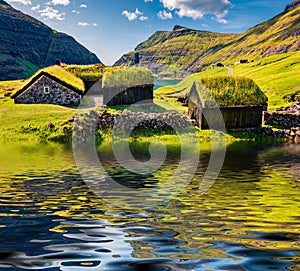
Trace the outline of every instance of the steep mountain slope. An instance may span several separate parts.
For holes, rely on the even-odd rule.
[[[179,26],[176,25],[172,31],[158,31],[147,40],[136,47],[135,51],[124,55],[115,64],[116,66],[124,64],[130,66],[138,63],[139,65],[146,66],[152,70],[156,74],[172,75],[178,73],[176,76],[183,75],[184,71],[197,62],[199,58],[204,56],[209,53],[215,52],[219,50],[227,43],[236,38],[236,34],[224,34],[205,31],[200,31]]]
[[[154,73],[171,74],[174,67],[180,70],[177,74],[181,75],[185,72],[194,72],[203,70],[207,66],[220,62],[228,65],[240,60],[240,59],[257,60],[267,56],[300,50],[300,0],[297,0],[286,7],[283,12],[271,19],[250,29],[242,34],[224,34],[194,30],[176,26],[171,32],[165,31],[157,32],[146,41],[137,46],[135,51],[124,55],[114,65],[133,65],[138,63],[141,65],[149,67]]]
[[[59,59],[63,62],[71,64],[88,64],[101,63],[97,56],[78,43],[74,38],[63,33],[59,33],[37,20],[21,12],[16,10],[4,1],[0,0],[0,80],[4,80],[19,79],[29,77],[36,69],[54,64],[56,59]]]
[[[216,61],[224,62],[226,65],[242,59],[246,59],[250,61],[260,59],[267,56],[284,53],[298,51],[300,50],[300,0],[298,0],[287,6],[285,11],[269,20],[254,27],[242,34],[235,40],[228,44],[221,50],[202,59],[190,68],[193,70],[197,70],[201,69],[203,63],[212,63]]]

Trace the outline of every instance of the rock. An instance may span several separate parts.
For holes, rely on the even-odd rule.
[[[300,6],[300,0],[297,0],[293,2],[286,6],[286,7],[284,11],[284,12],[288,12],[293,10]]]
[[[297,144],[299,144],[300,142],[300,136],[298,135],[296,135],[294,139],[294,143]]]
[[[47,125],[48,128],[51,129],[55,128],[55,125],[51,122],[50,121]]]

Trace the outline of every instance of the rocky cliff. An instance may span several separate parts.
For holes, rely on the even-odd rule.
[[[298,7],[300,7],[300,0],[297,0],[291,3],[292,4],[287,5],[284,11],[287,12],[288,12],[297,8]]]
[[[59,59],[63,62],[69,64],[90,64],[101,63],[97,56],[81,45],[72,37],[63,33],[57,32],[41,22],[15,9],[4,1],[0,0],[0,80],[7,80],[27,78],[39,68],[55,64],[55,59]]]
[[[267,21],[252,28],[241,34],[224,34],[190,29],[180,26],[175,26],[172,31],[158,31],[147,40],[136,47],[134,51],[124,55],[114,65],[140,65],[148,67],[155,73],[164,76],[174,77],[184,75],[184,74],[203,70],[207,66],[221,62],[226,65],[232,64],[243,59],[249,61],[261,59],[266,56],[296,51],[300,50],[300,0],[297,0],[286,7],[283,12]]]

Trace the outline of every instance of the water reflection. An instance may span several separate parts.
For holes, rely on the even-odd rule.
[[[168,202],[152,208],[117,206],[112,206],[95,195],[91,189],[82,181],[75,166],[70,149],[60,146],[40,146],[33,149],[28,146],[11,146],[1,149],[0,212],[0,266],[1,270],[80,270],[179,270],[287,270],[299,270],[300,246],[300,234],[299,170],[300,146],[295,145],[273,146],[265,147],[253,144],[245,146],[236,143],[228,149],[224,166],[218,179],[205,195],[199,195],[199,186],[209,158],[209,152],[202,152],[197,174],[186,188]],[[169,157],[162,170],[143,178],[143,190],[158,185],[173,171],[176,164],[176,157]],[[108,155],[105,166],[118,180],[129,174],[121,169],[114,159]],[[4,159],[12,150],[16,156]],[[132,176],[131,183],[140,181],[137,177]]]

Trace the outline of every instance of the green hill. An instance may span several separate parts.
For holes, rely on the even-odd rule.
[[[269,20],[254,27],[241,34],[224,34],[204,31],[200,31],[178,26],[175,26],[172,31],[158,31],[146,41],[138,45],[134,51],[124,55],[114,65],[122,65],[131,66],[137,64],[148,67],[156,74],[172,77],[179,77],[188,73],[201,71],[213,64],[220,62],[229,65],[241,60],[256,61],[268,56],[297,51],[300,50],[300,1],[298,0],[287,6],[283,12]]]
[[[133,53],[131,52],[121,57],[114,65],[117,66],[123,65],[130,66],[137,64],[148,67],[151,70],[156,74],[168,77],[180,77],[186,74],[187,70],[198,62],[200,58],[205,56],[206,54],[218,51],[225,44],[238,36],[235,34],[224,34],[205,31],[200,31],[179,26],[175,26],[172,31],[158,31],[151,36],[148,40],[138,45]]]
[[[55,64],[55,60],[59,59],[63,62],[69,64],[88,64],[101,63],[97,56],[77,42],[74,38],[63,33],[57,32],[38,20],[15,9],[4,1],[0,0],[0,80],[5,80],[22,79],[30,77],[36,71],[41,68]]]

